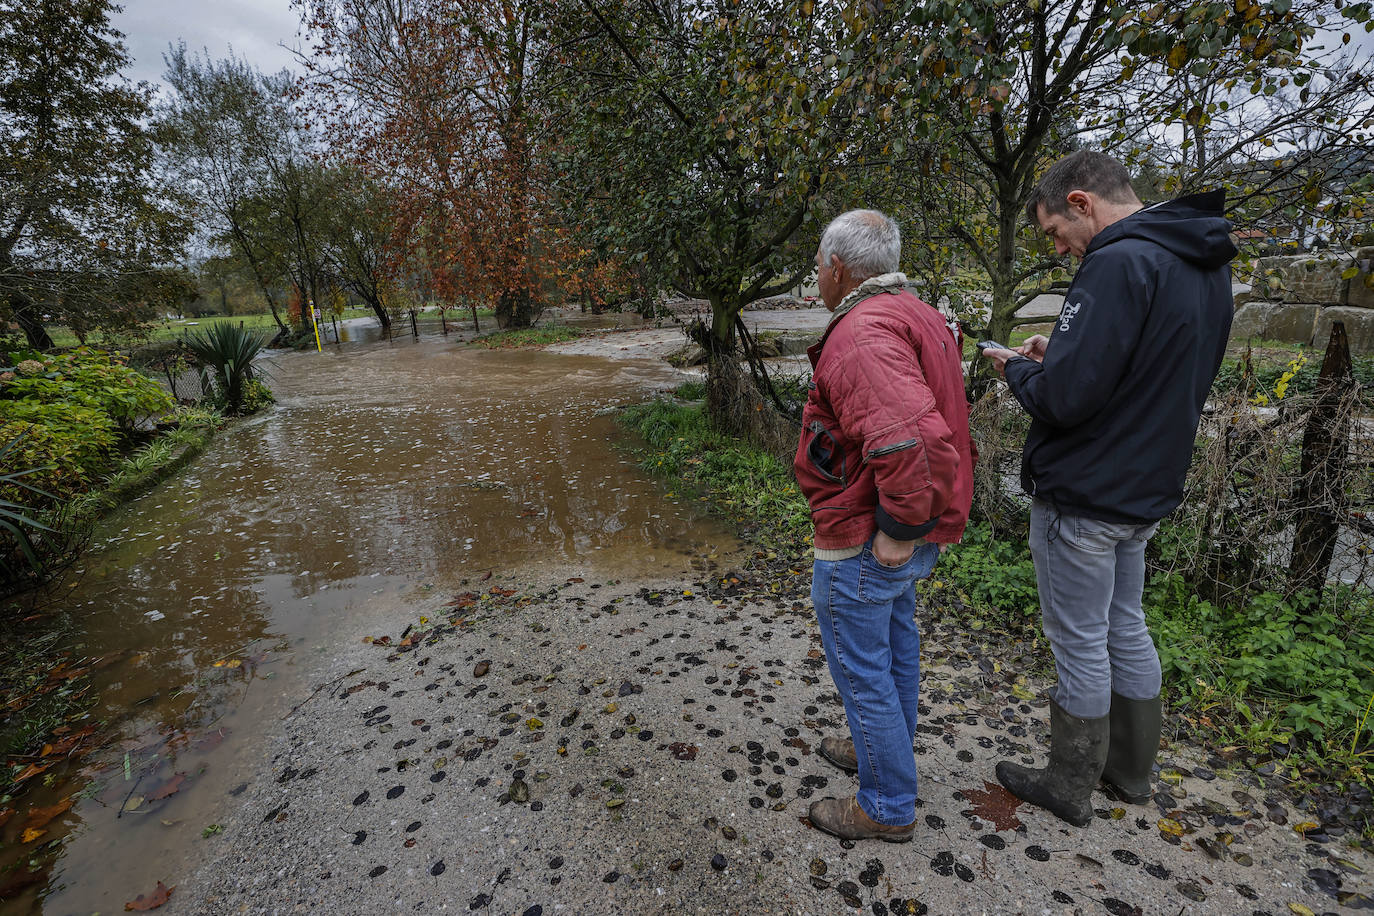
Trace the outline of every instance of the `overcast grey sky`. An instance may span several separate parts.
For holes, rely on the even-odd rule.
[[[136,81],[160,82],[164,68],[162,57],[169,45],[183,40],[193,52],[205,48],[214,59],[227,56],[231,47],[237,56],[269,73],[286,67],[295,69],[289,49],[298,46],[298,19],[288,0],[122,0],[123,11],[114,17],[113,24],[122,32],[133,63],[126,75]]]

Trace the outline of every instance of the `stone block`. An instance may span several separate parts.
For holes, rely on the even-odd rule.
[[[1322,309],[1316,320],[1316,332],[1313,339],[1314,346],[1324,351],[1329,341],[1332,322],[1337,321],[1344,322],[1351,353],[1355,356],[1374,354],[1374,309],[1344,306],[1337,306]]]
[[[1350,259],[1301,255],[1297,256],[1277,256],[1260,259],[1257,263],[1253,283],[1257,291],[1271,298],[1277,298],[1289,303],[1314,303],[1322,305],[1343,304],[1345,300],[1347,282],[1341,278],[1341,273],[1351,264]],[[1266,289],[1266,279],[1272,275],[1280,282],[1282,290]]]
[[[1314,304],[1291,304],[1271,302],[1250,302],[1240,306],[1233,319],[1231,334],[1232,339],[1262,339],[1301,343],[1309,343],[1312,339],[1314,327],[1320,307]]]
[[[1345,304],[1352,307],[1365,308],[1374,308],[1374,246],[1358,249],[1355,255],[1355,265],[1360,271],[1357,275],[1348,281],[1347,293]]]

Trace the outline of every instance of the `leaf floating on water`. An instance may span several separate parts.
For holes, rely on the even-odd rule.
[[[153,801],[165,798],[179,791],[187,779],[186,773],[176,773],[175,775],[157,787],[147,795],[147,800]]]
[[[159,881],[154,891],[147,895],[139,895],[134,901],[126,902],[125,911],[149,911],[166,904],[176,886],[168,887]]]
[[[43,829],[29,828],[23,831],[22,838],[22,842],[25,844],[33,843],[41,837],[47,832]]]
[[[143,796],[136,795],[129,798],[125,803],[122,810],[127,813],[135,811],[142,807],[145,801]]]
[[[51,806],[31,809],[25,822],[25,827],[30,829],[46,827],[48,823],[71,808],[74,802],[74,797],[69,797]]]

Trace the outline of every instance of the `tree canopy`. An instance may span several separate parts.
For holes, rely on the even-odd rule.
[[[135,327],[168,299],[188,295],[171,268],[190,228],[176,195],[154,174],[154,146],[144,123],[149,113],[150,86],[129,84],[118,72],[129,63],[121,34],[110,25],[110,0],[0,0],[0,243],[0,309],[23,328],[32,347],[51,348],[44,321],[67,322],[77,327],[117,329]]]

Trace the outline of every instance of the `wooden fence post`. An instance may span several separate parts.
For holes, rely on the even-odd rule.
[[[1352,420],[1347,401],[1354,383],[1350,353],[1344,324],[1338,321],[1333,323],[1316,390],[1316,397],[1304,432],[1299,479],[1293,496],[1298,512],[1289,567],[1293,590],[1309,589],[1319,592],[1324,587],[1342,522],[1348,512],[1344,490]]]

